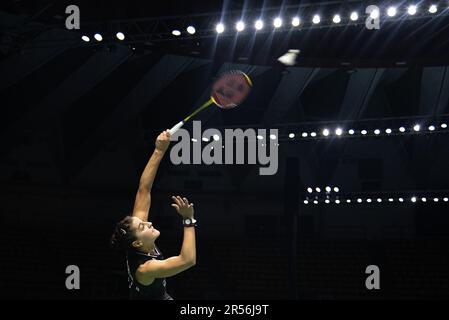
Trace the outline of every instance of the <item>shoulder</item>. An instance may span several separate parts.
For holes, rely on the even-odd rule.
[[[141,284],[147,286],[153,283],[155,279],[155,277],[151,275],[151,272],[149,272],[152,268],[154,264],[154,260],[151,259],[139,265],[135,273],[136,280]]]
[[[173,276],[181,272],[186,270],[195,265],[195,261],[192,259],[187,259],[182,256],[173,256],[166,259],[161,260],[155,259],[150,260],[144,263],[139,265],[137,269],[139,279],[142,279],[142,283],[147,283],[154,280],[156,278],[164,278]]]

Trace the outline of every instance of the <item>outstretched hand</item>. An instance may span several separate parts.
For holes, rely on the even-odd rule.
[[[184,197],[185,198],[181,198],[180,196],[172,196],[173,204],[170,205],[175,208],[178,213],[184,218],[193,218],[194,212],[193,203],[189,203],[188,199]]]
[[[167,150],[170,143],[170,134],[168,129],[159,134],[159,135],[156,140],[155,147],[156,145],[156,150],[163,152],[164,152]]]

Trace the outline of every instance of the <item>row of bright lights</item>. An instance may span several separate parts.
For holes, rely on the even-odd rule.
[[[125,39],[125,35],[121,32],[117,32],[116,35],[117,39],[121,41],[123,41]],[[99,33],[95,33],[97,34],[94,34],[94,39],[100,42],[103,40],[103,36]],[[90,38],[88,36],[84,35],[81,37],[83,41],[88,42],[90,42]]]
[[[387,15],[391,17],[392,17],[396,16],[397,12],[397,8],[395,7],[389,7],[387,10]],[[416,5],[410,5],[407,9],[408,14],[410,15],[414,15],[417,13],[417,9],[418,9]],[[433,14],[437,12],[438,10],[437,5],[433,4],[431,6],[430,4],[428,11]]]
[[[391,198],[385,199],[379,198],[375,199],[369,198],[364,199],[360,198],[354,199],[348,199],[344,200],[336,199],[332,201],[329,199],[325,199],[323,203],[329,204],[332,202],[336,203],[334,204],[347,203],[349,204],[354,202],[359,204],[364,203],[380,203],[387,202],[391,203],[397,201],[401,203],[405,202],[407,199],[400,197],[395,199],[390,197]],[[433,202],[437,203],[441,201],[448,202],[449,200],[447,197],[441,198],[436,197],[432,199],[428,199],[425,197],[419,198],[415,196],[408,199],[413,203],[420,201],[424,203],[433,201]],[[303,203],[307,205],[307,204],[311,203],[315,204],[319,204],[319,202],[316,198],[315,200],[304,200]]]
[[[310,135],[310,137],[316,137],[318,133],[314,132],[308,133],[304,131],[301,135],[301,137],[306,138]],[[422,127],[418,124],[415,124],[411,130],[415,132],[420,132]],[[329,129],[326,128],[322,130],[321,134],[326,137],[330,135],[331,133]],[[340,136],[344,134],[344,130],[338,127],[335,131],[335,135]],[[214,141],[220,141],[220,136],[216,134],[211,137]],[[428,129],[431,133],[437,129],[434,125],[430,125]],[[346,132],[350,135],[355,135],[356,131],[354,129],[350,129]],[[392,134],[394,130],[388,128],[384,130],[386,134]],[[376,129],[372,131],[376,135],[380,135],[382,130]],[[397,130],[401,133],[405,133],[406,129],[405,127],[401,127]],[[364,129],[360,130],[360,134],[364,135],[368,134],[368,131]],[[269,137],[272,140],[276,140],[277,136],[274,134],[270,134]],[[439,126],[443,129],[447,129],[447,124],[443,123]],[[206,137],[202,137],[201,141],[207,142],[211,140]],[[291,139],[295,138],[295,133],[289,133],[289,138]],[[255,136],[259,140],[263,140],[265,136],[259,135]],[[198,142],[198,139],[192,138],[191,141],[194,142]]]
[[[280,17],[276,17],[273,21],[273,28],[279,28],[283,25],[283,21]],[[235,25],[235,29],[239,32],[243,31],[245,28],[245,23],[242,21],[238,21]],[[394,17],[397,13],[397,7],[389,7],[387,10],[387,16]],[[254,24],[254,28],[257,30],[263,29],[264,25],[263,20],[258,19]],[[407,10],[409,15],[415,15],[417,12],[417,5],[410,5]],[[298,27],[301,23],[300,17],[292,17],[291,24],[294,27]],[[225,25],[222,23],[217,24],[215,29],[218,34],[225,32]],[[339,14],[335,14],[333,17],[333,23],[338,24],[343,20]],[[318,24],[322,21],[320,15],[316,14],[313,17],[312,21],[314,24]],[[359,20],[359,14],[356,12],[352,12],[350,16],[350,20],[355,21]],[[186,29],[187,32],[192,35],[196,33],[196,30],[194,26],[188,26]],[[430,5],[428,11],[433,14],[438,11],[437,5]],[[370,17],[374,19],[379,18],[379,12],[375,10],[371,12]],[[117,39],[121,40],[121,41],[125,39],[125,35],[121,32],[117,32],[116,35]],[[94,35],[95,40],[99,41],[99,42],[103,40],[103,37],[99,32]],[[181,31],[177,29],[172,31],[172,35],[177,36],[181,36]],[[86,42],[90,41],[89,37],[83,34],[82,40]]]
[[[125,37],[124,33],[120,32],[117,32],[116,35],[117,39],[121,41],[122,41],[126,38]],[[189,34],[195,34],[196,30],[193,26],[190,26],[186,29]],[[103,40],[103,38],[101,34],[100,33],[96,33],[94,36],[95,40],[96,40],[99,42]],[[181,31],[177,30],[173,30],[172,33],[173,35],[177,36],[181,35]],[[90,38],[88,36],[84,35],[81,37],[83,41],[88,42],[90,41]]]
[[[309,133],[303,132],[300,137],[307,138],[310,134],[310,137],[316,137],[318,133],[314,132]],[[326,128],[322,130],[321,135],[327,137],[332,133],[329,129]],[[415,132],[419,132],[422,130],[420,124],[415,124],[411,130]],[[344,130],[341,128],[337,128],[335,131],[335,135],[340,136],[344,134]],[[437,127],[431,124],[427,129],[431,132],[436,131]],[[384,130],[386,134],[392,134],[394,129],[388,128]],[[368,135],[368,130],[363,129],[359,131],[361,135]],[[353,129],[349,129],[346,134],[353,135],[357,132]],[[405,127],[401,127],[397,130],[401,133],[407,132]],[[376,135],[380,135],[382,130],[376,129],[372,131]],[[447,128],[447,123],[442,123],[440,126],[442,130]],[[295,138],[295,133],[289,133],[289,138],[291,139]]]
[[[330,186],[327,186],[323,189],[328,193],[329,193],[333,190],[335,192],[339,193],[339,188],[337,187],[335,187],[332,189]],[[313,188],[309,187],[307,189],[308,193],[313,193]],[[316,192],[320,193],[321,192],[321,188],[317,187],[315,188]]]
[[[283,25],[283,21],[280,17],[276,17],[273,21],[273,28],[279,28]],[[243,31],[245,29],[245,25],[244,21],[238,21],[235,25],[235,29],[239,32]],[[292,27],[298,27],[301,23],[301,18],[297,16],[292,18],[291,23]],[[417,12],[417,5],[410,5],[407,9],[408,15],[415,15]],[[387,16],[394,17],[397,13],[397,7],[389,7],[387,10]],[[225,25],[222,23],[217,24],[215,29],[218,34],[225,32]],[[264,22],[259,19],[254,24],[254,28],[257,30],[261,30],[264,26]],[[322,21],[320,15],[315,14],[312,19],[313,24],[318,24]],[[335,24],[339,24],[342,20],[340,14],[335,14],[332,20]],[[359,18],[359,14],[355,11],[351,13],[350,18],[351,21],[357,21]],[[432,4],[429,8],[428,11],[433,14],[438,11],[437,5]],[[374,19],[379,18],[379,11],[375,10],[371,12],[370,17]],[[179,36],[180,34],[174,34]]]
[[[303,132],[300,137],[307,138],[310,134],[310,137],[316,137],[318,133],[314,132],[308,133],[307,132]],[[414,132],[421,132],[421,127],[419,124],[415,124],[411,130]],[[326,128],[322,130],[321,134],[326,137],[330,135],[331,133],[329,129]],[[335,135],[340,136],[344,134],[344,130],[338,127],[335,131]],[[353,129],[348,129],[347,134],[351,135],[355,135],[356,131]],[[431,133],[437,129],[434,125],[430,125],[428,129]],[[393,129],[388,128],[384,130],[386,134],[393,134]],[[363,129],[359,131],[362,136],[368,134],[368,130]],[[398,132],[402,133],[406,132],[406,127],[399,127]],[[372,131],[376,135],[380,135],[382,130],[376,129]],[[220,135],[213,135],[212,138],[216,141],[220,140]],[[271,133],[269,137],[272,140],[276,140],[277,136]],[[448,127],[446,123],[443,123],[440,125],[441,129],[445,129]],[[289,133],[289,138],[291,139],[295,138],[295,133]],[[257,140],[262,140],[265,138],[261,135],[257,135]],[[211,140],[206,137],[202,137],[202,141],[207,142]],[[197,142],[198,140],[194,138],[190,139],[194,142]]]
[[[120,32],[117,32],[116,34],[116,38],[121,41],[122,41],[126,38],[125,37],[124,33]],[[186,29],[189,34],[195,34],[196,30],[193,26],[188,26],[187,29]],[[94,38],[99,42],[103,40],[103,38],[101,34],[100,33],[96,33],[95,35],[94,33]],[[181,35],[181,31],[177,30],[173,30],[172,33],[173,35],[177,36]],[[90,38],[88,36],[84,35],[81,37],[83,41],[88,42],[90,41]]]

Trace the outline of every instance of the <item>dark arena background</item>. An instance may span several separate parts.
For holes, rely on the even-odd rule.
[[[449,1],[173,1],[31,1],[4,1],[0,5],[0,225],[0,295],[2,299],[128,299],[128,283],[125,258],[110,248],[110,240],[115,224],[132,211],[140,176],[154,149],[156,137],[208,100],[213,81],[224,71],[241,70],[250,76],[253,86],[248,98],[236,108],[227,110],[212,106],[195,116],[203,131],[213,128],[224,134],[226,129],[267,129],[267,135],[256,141],[277,150],[277,173],[261,176],[259,169],[267,165],[251,162],[220,164],[173,164],[168,150],[159,167],[152,191],[151,220],[162,234],[156,243],[167,258],[179,254],[183,238],[182,220],[170,204],[172,195],[185,196],[195,204],[197,260],[194,267],[167,279],[167,291],[177,300],[364,300],[448,299],[449,291]],[[67,289],[68,266],[77,266],[80,276],[80,289]],[[70,4],[79,7],[79,28],[67,28]],[[190,142],[208,148],[209,138],[201,137]],[[233,148],[235,141],[225,141],[222,149]],[[193,135],[193,121],[182,127]],[[365,10],[374,4],[378,14]],[[295,61],[285,62],[286,55]]]

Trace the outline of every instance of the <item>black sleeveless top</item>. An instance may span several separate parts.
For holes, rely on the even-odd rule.
[[[173,298],[167,293],[166,288],[166,282],[165,278],[156,278],[151,284],[147,286],[140,284],[137,280],[135,276],[136,271],[140,265],[152,259],[163,260],[163,256],[160,251],[156,247],[156,255],[145,254],[140,252],[132,251],[127,253],[127,266],[129,290],[129,298],[133,300],[173,300]]]

